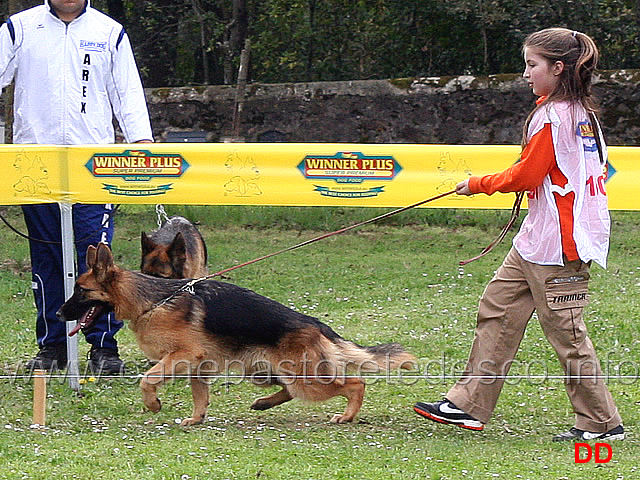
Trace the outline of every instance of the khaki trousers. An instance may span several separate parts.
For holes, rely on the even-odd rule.
[[[602,376],[602,371],[593,345],[588,336],[583,317],[583,308],[587,302],[587,290],[590,266],[580,261],[566,262],[565,266],[548,266],[526,262],[513,247],[480,298],[474,340],[465,372],[445,397],[468,414],[485,423],[489,421],[504,383],[507,374],[521,342],[528,322],[535,310],[545,335],[555,350],[566,375],[565,388],[576,415],[576,428],[594,432],[606,432],[622,423],[611,395]]]

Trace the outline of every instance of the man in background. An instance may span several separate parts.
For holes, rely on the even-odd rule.
[[[90,6],[89,0],[46,0],[44,4],[12,15],[0,29],[0,83],[3,88],[15,80],[13,138],[14,144],[107,144],[115,142],[113,119],[114,113],[127,143],[151,143],[153,137],[143,89],[128,36],[120,24]],[[65,300],[59,206],[55,203],[23,205],[23,211],[29,234],[33,289],[37,310],[36,331],[39,353],[26,364],[29,369],[37,368],[53,371],[67,366],[66,325],[56,319],[56,312]],[[79,274],[86,270],[85,258],[87,247],[102,242],[110,244],[113,236],[112,205],[75,204],[73,208],[73,225]],[[90,346],[89,365],[94,372],[107,374],[124,373],[124,364],[119,356],[115,333],[124,325],[111,314],[102,316],[84,335]]]

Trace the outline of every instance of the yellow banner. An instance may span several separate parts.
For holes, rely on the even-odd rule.
[[[0,145],[0,156],[6,172],[0,178],[0,204],[24,204],[41,202],[242,205],[345,206],[402,207],[454,189],[456,184],[469,176],[494,173],[505,169],[517,159],[520,146],[419,145],[411,144],[328,144],[197,143],[187,144],[159,143],[73,146],[29,145]],[[640,150],[636,147],[609,147],[610,167],[606,184],[610,209],[638,210],[640,203],[636,199],[640,197]],[[477,195],[470,197],[448,196],[425,206],[449,208],[511,208],[514,194],[496,194],[491,196]]]

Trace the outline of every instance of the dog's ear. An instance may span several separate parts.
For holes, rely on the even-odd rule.
[[[184,266],[186,262],[186,246],[184,237],[181,232],[178,232],[169,246],[167,250],[167,253],[170,259],[172,266],[180,279],[183,275]]]
[[[141,240],[142,256],[143,256],[154,250],[157,245],[156,243],[152,241],[150,237],[148,237],[144,231],[142,232],[141,233]]]
[[[186,255],[186,246],[184,237],[182,232],[178,232],[175,236],[168,249],[172,254],[181,255]]]
[[[97,281],[100,283],[107,281],[111,276],[114,268],[113,255],[108,245],[104,243],[99,243],[96,252],[96,258],[92,268]]]
[[[92,245],[89,245],[89,246],[86,253],[86,263],[87,269],[92,269],[96,261],[96,247]]]

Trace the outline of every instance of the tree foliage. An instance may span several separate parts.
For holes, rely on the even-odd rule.
[[[515,73],[522,70],[521,43],[528,33],[551,26],[563,26],[584,32],[593,37],[601,50],[601,69],[635,68],[640,57],[640,0],[569,0],[565,1],[531,0],[525,3],[508,0],[289,0],[93,0],[91,5],[111,15],[124,24],[131,38],[146,86],[164,86],[233,83],[244,40],[251,40],[251,80],[264,83],[475,74]],[[0,5],[6,15],[9,2],[5,0]]]

